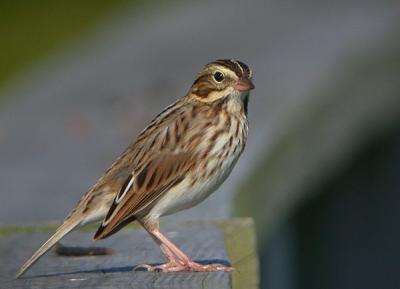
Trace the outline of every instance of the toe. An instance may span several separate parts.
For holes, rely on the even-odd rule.
[[[188,270],[200,272],[215,272],[219,271],[230,272],[234,270],[234,268],[220,264],[210,264],[204,265],[199,263],[193,262],[191,262],[187,264],[187,266]]]

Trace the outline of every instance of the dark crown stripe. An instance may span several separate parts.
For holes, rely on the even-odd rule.
[[[244,76],[248,78],[251,77],[251,71],[249,67],[244,63],[240,61],[238,61],[236,62],[240,65],[244,72]]]
[[[231,59],[219,59],[221,60],[217,60],[212,64],[220,65],[225,67],[233,71],[239,78],[243,75],[241,66],[238,62],[230,60]]]

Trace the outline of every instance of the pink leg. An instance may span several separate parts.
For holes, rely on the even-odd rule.
[[[148,271],[152,271],[173,272],[182,271],[185,269],[184,264],[180,259],[176,257],[170,249],[157,238],[153,235],[145,224],[141,222],[141,223],[145,229],[149,232],[154,241],[159,245],[161,250],[165,256],[168,260],[168,263],[163,264],[154,266],[152,265],[144,264],[136,266],[136,270],[138,268],[144,268]]]
[[[234,269],[231,267],[225,266],[221,264],[214,264],[204,265],[197,263],[193,261],[182,251],[164,235],[160,232],[158,228],[151,228],[149,231],[150,234],[159,240],[161,249],[169,260],[170,260],[168,255],[174,255],[178,257],[179,265],[181,266],[175,266],[172,268],[166,267],[168,268],[160,268],[163,272],[180,271],[189,271],[206,272],[223,271],[228,272]],[[177,259],[173,256],[174,260]]]
[[[185,267],[184,263],[179,259],[163,244],[161,244],[160,247],[161,250],[168,260],[168,263],[163,264],[159,265],[154,265],[156,266],[145,264],[139,265],[135,268],[144,268],[148,271],[152,271],[173,272],[182,271],[186,268]]]

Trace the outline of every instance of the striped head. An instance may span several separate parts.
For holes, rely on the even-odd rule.
[[[197,78],[193,84],[188,94],[189,98],[194,98],[203,102],[213,102],[233,94],[242,95],[247,95],[250,90],[254,88],[252,81],[252,72],[248,66],[242,62],[232,59],[220,59],[222,60],[217,60],[206,65],[200,72]]]

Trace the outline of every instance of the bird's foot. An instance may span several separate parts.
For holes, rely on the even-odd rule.
[[[186,266],[181,263],[177,261],[171,261],[169,262],[164,264],[158,265],[151,265],[145,264],[139,265],[135,267],[135,270],[142,268],[143,268],[148,271],[153,272],[172,272],[187,271]]]
[[[226,265],[216,263],[214,264],[208,264],[204,265],[193,261],[190,261],[185,264],[185,266],[187,271],[204,272],[218,272],[216,271],[230,272],[234,270],[234,268],[229,266],[224,266]]]
[[[172,261],[167,263],[159,265],[152,265],[144,264],[136,266],[135,270],[142,268],[147,271],[154,272],[180,272],[184,271],[201,272],[219,272],[217,271],[230,272],[234,270],[234,267],[227,266],[220,264],[207,264],[205,265],[191,261],[184,264],[176,261]]]

